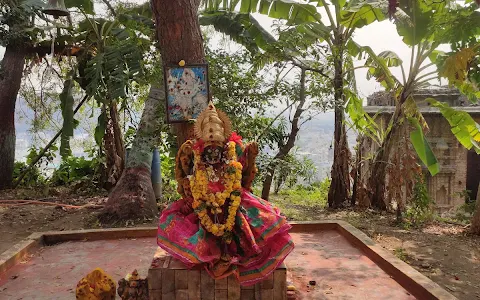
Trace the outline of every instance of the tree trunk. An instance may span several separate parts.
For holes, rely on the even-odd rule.
[[[158,115],[163,107],[165,99],[165,95],[163,87],[159,89],[151,88],[150,94],[146,101],[140,123],[127,160],[125,169],[121,177],[116,186],[112,189],[105,207],[103,218],[107,220],[111,219],[116,220],[120,219],[123,220],[157,216],[158,210],[154,193],[151,181],[151,166],[153,149],[157,143],[159,128],[161,121]]]
[[[392,149],[395,143],[399,126],[400,118],[402,114],[402,106],[406,97],[403,97],[398,101],[393,115],[390,122],[387,124],[392,124],[391,128],[387,134],[376,154],[372,164],[370,175],[367,186],[367,190],[370,195],[370,205],[381,210],[386,210],[388,205],[385,196],[385,191],[387,172],[387,167]]]
[[[154,137],[159,120],[157,112],[164,106],[165,96],[163,84],[160,90],[156,91],[161,97],[149,97],[149,101],[145,105],[140,126],[130,152],[125,171],[117,185],[112,191],[106,206],[105,213],[113,214],[117,217],[124,219],[135,217],[156,216],[158,212],[151,180],[151,164],[153,147],[156,143]],[[176,65],[180,60],[184,60],[187,64],[205,63],[205,56],[202,37],[198,20],[197,12],[200,0],[178,0],[174,1],[164,0],[151,0],[151,6],[154,13],[157,36],[163,64]],[[177,124],[175,128],[179,146],[192,135],[193,131],[191,124]]]
[[[344,95],[343,90],[344,86],[343,79],[343,53],[339,53],[334,63],[335,67],[334,84],[335,114],[334,145],[334,155],[331,173],[331,184],[329,189],[328,200],[329,207],[334,208],[342,207],[344,203],[348,198],[350,190],[349,166],[350,154],[346,134],[344,112]]]
[[[363,136],[360,135],[357,139],[357,149],[356,153],[355,164],[353,172],[353,180],[354,178],[353,184],[351,200],[350,204],[352,208],[353,207],[355,206],[357,202],[358,190],[359,181],[361,180],[361,170],[362,152]]]
[[[305,88],[306,70],[302,68],[301,73],[300,84],[299,103],[296,109],[292,123],[291,131],[289,135],[288,139],[284,146],[280,147],[278,152],[275,156],[271,163],[267,166],[267,174],[263,183],[262,194],[262,199],[268,200],[269,198],[270,191],[274,176],[275,171],[276,161],[284,159],[289,152],[294,147],[297,136],[300,129],[300,121],[301,115],[304,110],[304,106],[306,101]]]
[[[6,47],[3,59],[0,66],[0,168],[1,172],[0,179],[0,190],[11,187],[12,183],[15,157],[15,141],[16,143],[14,118],[15,114],[15,106],[18,92],[20,87],[24,66],[26,51],[22,45],[10,45]]]
[[[167,65],[177,65],[182,59],[187,64],[200,64],[206,62],[202,36],[197,13],[200,2],[200,0],[151,0],[153,13],[154,12],[157,36],[159,43],[159,48],[163,63]],[[178,148],[188,139],[193,138],[193,128],[192,124],[187,123],[173,124],[177,138]]]
[[[108,191],[116,185],[122,174],[125,163],[125,153],[122,134],[120,127],[117,105],[116,101],[111,101],[107,115],[107,123],[105,127],[104,148],[106,159],[106,168],[104,176],[104,186]]]
[[[471,221],[471,232],[474,234],[480,235],[480,184],[479,187],[476,198],[476,210],[473,217]]]

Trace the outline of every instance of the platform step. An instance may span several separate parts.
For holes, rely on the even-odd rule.
[[[286,277],[286,266],[283,264],[278,268],[265,280],[253,286],[240,286],[236,278],[232,275],[227,278],[214,281],[205,270],[197,269],[187,269],[182,262],[175,259],[169,255],[162,249],[158,247],[148,273],[149,294],[150,300],[287,300]]]

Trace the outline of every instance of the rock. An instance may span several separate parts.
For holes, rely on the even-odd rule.
[[[452,286],[446,285],[445,287],[451,291],[454,292],[456,291],[456,288]]]
[[[431,265],[429,263],[425,262],[421,264],[421,267],[425,269],[427,269],[431,268]]]
[[[309,285],[314,286],[316,285],[316,281],[312,280],[310,282],[309,280]]]

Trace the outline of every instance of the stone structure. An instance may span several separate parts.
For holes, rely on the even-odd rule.
[[[263,299],[278,300],[287,300],[287,269],[283,263],[271,274],[263,281],[250,286],[241,286],[233,274],[223,279],[214,279],[202,268],[197,267],[192,269],[186,268],[184,264],[169,255],[160,248],[158,248],[148,272],[149,296],[150,300],[188,300],[225,300],[229,299],[240,300],[259,300]]]
[[[462,205],[465,199],[463,195],[466,190],[470,191],[470,198],[476,198],[480,176],[480,156],[473,151],[465,149],[456,139],[447,120],[443,118],[438,109],[430,106],[426,99],[433,98],[439,101],[448,103],[453,108],[468,112],[479,124],[480,120],[480,106],[472,105],[465,96],[461,95],[458,90],[440,86],[420,90],[414,93],[414,98],[429,127],[426,136],[440,164],[440,172],[433,178],[425,169],[427,187],[429,194],[435,202],[437,211],[443,212]],[[384,92],[377,92],[368,97],[365,111],[371,116],[375,116],[378,123],[387,124],[395,108],[395,101],[391,94]],[[364,152],[369,151],[375,151],[376,145],[366,143]],[[409,129],[406,127],[401,130],[402,134],[409,134]]]

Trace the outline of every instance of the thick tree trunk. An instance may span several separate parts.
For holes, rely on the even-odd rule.
[[[476,210],[473,217],[471,221],[471,232],[474,234],[480,235],[480,184],[479,186],[476,198]]]
[[[26,52],[22,45],[10,45],[6,47],[3,59],[0,66],[0,168],[1,172],[0,179],[0,190],[11,187],[12,183],[15,157],[15,126],[14,121],[16,101],[21,82],[25,60],[25,56]]]
[[[334,147],[334,155],[331,173],[331,184],[329,189],[328,200],[329,207],[334,208],[342,207],[344,203],[349,197],[350,189],[349,165],[350,155],[346,134],[344,112],[343,73],[343,63],[342,58],[344,54],[340,53],[334,64],[335,64],[334,89],[335,109]]]
[[[159,41],[159,47],[163,63],[167,65],[177,65],[182,59],[188,64],[200,64],[206,62],[202,36],[197,13],[200,2],[200,0],[177,0],[173,1],[167,0],[151,0],[154,14],[158,41]],[[191,124],[182,123],[173,125],[177,136],[177,143],[179,148],[187,139],[192,138],[193,132]]]
[[[387,171],[387,167],[392,149],[395,144],[398,129],[400,128],[399,124],[402,113],[402,105],[404,101],[404,97],[403,96],[397,104],[393,115],[389,124],[392,124],[391,129],[387,134],[382,144],[378,150],[372,163],[370,175],[367,186],[367,190],[370,195],[370,205],[381,210],[387,210],[388,204],[385,198],[385,194]]]
[[[300,84],[299,103],[297,107],[292,121],[292,125],[290,134],[287,141],[284,146],[280,147],[279,152],[275,156],[273,160],[267,168],[267,174],[263,183],[262,194],[262,199],[268,200],[275,172],[275,167],[278,160],[283,160],[288,154],[294,146],[298,133],[300,129],[300,122],[301,114],[303,113],[306,100],[305,92],[305,88],[306,70],[302,69],[301,73]]]
[[[137,217],[154,216],[158,214],[155,198],[150,176],[151,172],[152,151],[155,144],[156,123],[160,121],[157,113],[164,104],[165,95],[163,86],[155,92],[161,97],[149,97],[149,101],[146,103],[139,129],[128,158],[125,171],[117,185],[112,191],[106,206],[106,212],[122,219]],[[188,64],[205,63],[205,57],[202,37],[198,20],[197,12],[200,1],[196,0],[151,0],[151,6],[154,13],[158,41],[163,63],[170,65],[178,64],[179,60],[183,60]],[[179,146],[193,134],[192,126],[187,124],[181,124],[175,126]]]
[[[159,128],[161,121],[158,116],[164,104],[165,98],[163,87],[159,89],[152,88],[146,102],[137,133],[132,145],[126,164],[126,167],[120,179],[115,187],[111,192],[104,211],[104,216],[107,220],[110,218],[115,220],[136,219],[146,217],[154,217],[158,215],[158,210],[154,193],[151,181],[151,171],[152,153],[153,149],[157,143]]]

